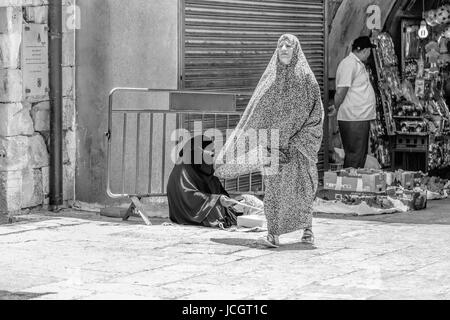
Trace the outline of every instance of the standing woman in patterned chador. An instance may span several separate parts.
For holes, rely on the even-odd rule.
[[[268,226],[268,236],[260,240],[266,247],[279,247],[279,235],[303,230],[302,242],[314,244],[314,235],[312,231],[313,203],[318,185],[318,174],[317,170],[318,154],[322,143],[324,114],[321,96],[320,88],[302,50],[298,38],[293,35],[285,34],[279,39],[277,48],[248,105],[235,131],[239,135],[245,136],[245,132],[252,129],[257,130],[279,130],[279,145],[277,151],[269,144],[268,151],[279,155],[279,167],[275,174],[264,176],[265,187],[264,208]],[[216,171],[231,177],[232,173],[226,171],[234,167],[226,165]],[[223,149],[229,148],[229,140]],[[240,137],[232,137],[238,141]]]

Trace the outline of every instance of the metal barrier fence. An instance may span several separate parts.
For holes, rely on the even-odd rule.
[[[178,141],[172,141],[171,132],[176,129],[185,129],[192,133],[194,129],[194,122],[201,121],[202,125],[202,133],[209,129],[233,129],[240,120],[241,113],[234,111],[210,111],[186,110],[198,101],[203,105],[216,101],[226,109],[230,101],[236,101],[232,94],[181,91],[138,88],[114,88],[109,95],[108,124],[108,130],[106,134],[108,142],[107,151],[107,195],[112,198],[132,198],[135,208],[140,205],[137,199],[148,197],[159,197],[166,196],[166,184],[173,165],[171,155]],[[176,102],[178,110],[162,110],[154,107],[138,109],[131,107],[124,102],[121,108],[115,108],[116,96],[120,91],[135,95],[142,94],[165,94],[165,97],[151,97],[150,101],[158,103],[161,99],[173,107]],[[263,194],[264,190],[263,182],[259,172],[233,180],[223,181],[224,187],[232,194],[248,193],[253,194]]]

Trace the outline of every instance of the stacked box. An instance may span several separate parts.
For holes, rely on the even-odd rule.
[[[386,191],[387,184],[386,183],[386,175],[382,170],[362,169],[357,170],[353,169],[347,169],[345,170],[324,172],[324,189],[351,192],[358,192],[381,193]]]
[[[401,170],[397,170],[395,173],[395,179],[403,188],[408,189],[412,189],[418,184],[420,185],[421,180],[423,176],[421,172],[405,171]]]
[[[395,181],[395,177],[396,177],[394,172],[385,172],[386,176],[386,180],[387,186],[391,186],[393,185]]]

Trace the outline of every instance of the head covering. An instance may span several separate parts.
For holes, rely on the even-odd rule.
[[[371,39],[367,36],[363,36],[354,40],[352,47],[353,52],[354,51],[356,50],[360,51],[367,48],[376,48],[376,46],[372,43]]]
[[[202,135],[197,135],[187,141],[182,148],[179,153],[180,158],[180,162],[187,165],[191,165],[195,171],[209,176],[213,174],[214,170],[213,161],[208,161],[208,155],[205,156],[205,150],[214,142],[209,137]]]
[[[267,147],[272,148],[288,149],[295,134],[301,131],[304,126],[308,124],[308,119],[312,120],[323,121],[323,110],[319,86],[303,52],[298,38],[290,34],[284,34],[280,38],[276,49],[239,123],[216,158],[216,175],[223,178],[233,176],[232,170],[237,166],[227,166],[228,156],[237,153],[237,148],[245,144],[245,152],[250,152],[251,147],[248,142],[248,136],[254,135],[259,130],[268,129]],[[280,44],[286,40],[293,44],[293,56],[289,65],[284,65],[279,58]],[[272,145],[272,137],[271,130],[279,130],[279,146]],[[313,147],[311,156],[308,151],[308,157],[316,158],[318,156],[313,154],[317,147]],[[259,148],[266,149],[260,143]]]

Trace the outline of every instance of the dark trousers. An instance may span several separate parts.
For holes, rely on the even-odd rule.
[[[339,128],[342,141],[345,153],[344,168],[364,168],[366,162],[368,151],[368,144],[370,125],[370,121],[339,121]]]

